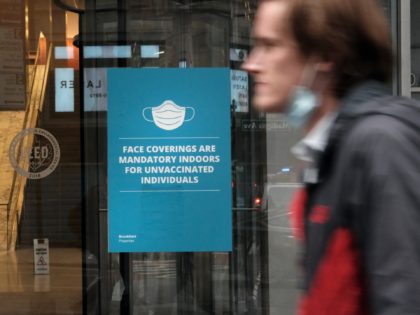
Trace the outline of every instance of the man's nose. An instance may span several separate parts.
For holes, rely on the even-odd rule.
[[[254,49],[251,53],[241,66],[241,69],[248,72],[252,74],[254,74],[260,71],[261,67],[261,65],[259,61],[256,53]]]

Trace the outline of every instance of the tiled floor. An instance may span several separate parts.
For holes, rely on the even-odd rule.
[[[0,252],[0,315],[39,315],[70,314],[74,315],[82,314],[82,275],[81,250],[74,248],[50,248],[50,275],[34,275],[33,270],[33,250],[29,248],[27,249],[20,249],[13,252]]]

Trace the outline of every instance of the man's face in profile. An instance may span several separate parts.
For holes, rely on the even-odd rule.
[[[259,110],[269,112],[281,112],[285,111],[291,92],[301,79],[305,61],[288,29],[288,5],[287,1],[267,1],[260,5],[255,18],[252,34],[255,45],[249,57],[243,65],[243,69],[247,71],[253,76],[254,84],[253,104]]]

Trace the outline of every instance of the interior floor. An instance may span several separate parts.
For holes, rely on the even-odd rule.
[[[82,314],[82,263],[81,250],[78,248],[50,248],[49,254],[50,266],[50,275],[34,275],[34,261],[32,248],[27,248],[14,251],[0,251],[0,298],[1,304],[0,311],[0,315],[12,315],[29,314],[34,315],[71,314],[75,315]]]

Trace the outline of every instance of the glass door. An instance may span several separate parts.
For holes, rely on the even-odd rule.
[[[290,149],[301,137],[300,132],[289,127],[281,114],[260,114],[251,107],[252,80],[240,67],[252,48],[250,34],[258,0],[87,0],[83,1],[51,0],[2,0],[0,11],[0,166],[0,284],[1,314],[125,314],[294,314],[300,289],[295,263],[299,253],[289,227],[288,204],[295,189],[299,187],[300,164],[291,156]],[[109,119],[108,70],[114,68],[152,71],[159,69],[227,69],[230,76],[226,87],[232,94],[225,110],[231,114],[227,134],[230,138],[230,169],[224,176],[230,178],[232,251],[110,253],[109,248],[109,197],[108,145]],[[404,2],[382,0],[391,24],[397,61],[392,85],[395,95],[404,90],[404,65],[410,64],[413,97],[417,97],[419,77],[417,73],[415,1],[411,1],[412,14],[411,55],[406,56],[402,30]],[[187,200],[180,198],[167,206],[180,209]],[[217,125],[220,116],[206,119]],[[161,203],[168,203],[169,197],[162,194]],[[161,89],[156,89],[151,95],[160,95]],[[196,203],[196,209],[203,208],[203,203]],[[120,98],[128,94],[121,88]],[[173,222],[183,222],[181,215]]]

